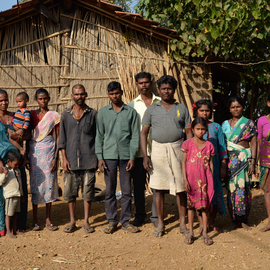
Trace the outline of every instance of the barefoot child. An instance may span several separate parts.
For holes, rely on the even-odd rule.
[[[19,150],[22,156],[25,156],[25,150],[23,147],[22,141],[22,137],[27,129],[30,127],[30,115],[31,117],[30,111],[26,108],[29,101],[29,97],[27,93],[25,92],[20,92],[16,97],[16,102],[19,109],[14,115],[14,122],[13,126],[15,130],[15,133],[19,135],[19,140],[17,141],[13,140],[9,137],[10,142]]]
[[[5,201],[5,212],[6,218],[5,216],[6,230],[6,236],[13,238],[15,237],[16,231],[17,220],[16,213],[20,212],[20,199],[24,200],[23,195],[20,172],[17,168],[18,168],[21,162],[22,158],[20,154],[17,150],[12,150],[7,153],[6,159],[7,157],[7,163],[3,170],[3,173],[0,174],[0,186],[3,185],[3,190]]]
[[[188,193],[188,210],[189,232],[184,241],[187,244],[192,244],[194,241],[193,225],[194,213],[196,209],[202,217],[203,224],[202,239],[206,245],[214,244],[207,234],[207,225],[208,221],[207,212],[209,210],[214,192],[213,185],[213,178],[212,174],[213,170],[212,156],[214,155],[214,146],[208,141],[206,141],[202,138],[207,131],[208,122],[202,118],[196,117],[192,123],[192,130],[194,134],[194,137],[185,141],[182,145],[181,149],[183,152],[182,167],[185,191]]]

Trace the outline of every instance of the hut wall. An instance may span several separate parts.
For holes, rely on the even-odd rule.
[[[59,23],[55,24],[41,14],[26,19],[14,24],[0,28],[0,70],[1,80],[0,87],[9,92],[11,110],[16,110],[15,95],[21,91],[26,91],[30,97],[29,107],[33,109],[37,108],[34,99],[34,92],[41,87],[46,88],[51,95],[50,108],[61,112],[73,103],[70,97],[73,84],[83,84],[88,92],[87,104],[98,110],[109,103],[107,96],[107,86],[110,81],[115,80],[121,82],[124,92],[124,101],[127,103],[137,96],[134,75],[141,71],[151,72],[154,78],[154,82],[161,76],[165,74],[172,74],[179,80],[179,87],[176,98],[190,107],[191,103],[199,98],[206,97],[211,98],[211,79],[208,71],[196,66],[189,67],[171,63],[167,57],[167,43],[121,24],[117,20],[113,20],[89,9],[77,6],[69,15],[63,11],[62,6],[51,8],[54,17],[59,19]],[[155,83],[153,90],[156,92]]]

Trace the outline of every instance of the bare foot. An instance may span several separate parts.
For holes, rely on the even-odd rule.
[[[189,233],[189,230],[187,228],[185,223],[183,224],[180,223],[180,227],[179,230],[181,234],[185,234],[185,235]]]
[[[260,230],[261,232],[265,232],[270,230],[270,222],[268,225],[261,229]]]
[[[19,229],[16,231],[16,235],[24,235],[24,231]]]
[[[213,231],[218,233],[222,233],[223,231],[221,228],[217,227],[214,225],[209,225],[209,231]]]
[[[248,230],[252,230],[251,229],[247,224],[243,223],[241,223],[242,228],[248,231]]]
[[[12,233],[8,233],[7,231],[6,236],[7,237],[12,238],[16,238],[16,236]]]

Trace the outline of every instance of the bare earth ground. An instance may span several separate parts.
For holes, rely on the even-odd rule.
[[[0,237],[0,269],[113,269],[117,270],[130,269],[233,269],[270,269],[270,232],[262,233],[258,230],[267,224],[267,214],[265,208],[263,194],[261,190],[254,189],[252,207],[249,224],[252,226],[252,230],[247,232],[242,229],[227,233],[218,234],[211,232],[210,236],[215,240],[213,246],[206,246],[199,237],[192,246],[184,244],[184,237],[179,232],[178,215],[174,197],[167,195],[165,204],[166,234],[161,238],[152,237],[153,227],[149,220],[151,207],[152,196],[146,196],[146,207],[148,215],[147,223],[141,227],[142,232],[135,234],[128,233],[120,229],[111,235],[104,234],[103,230],[107,224],[103,202],[93,202],[90,221],[97,231],[87,236],[81,228],[83,221],[83,201],[79,199],[77,205],[77,222],[78,230],[71,234],[64,233],[63,228],[69,221],[68,205],[62,198],[53,204],[52,221],[59,226],[59,231],[51,232],[44,228],[45,220],[45,206],[39,207],[39,223],[42,229],[38,232],[29,231],[15,239],[11,239],[4,237]],[[230,220],[228,215],[224,217],[217,216],[217,224],[224,229],[230,227]],[[32,213],[30,195],[29,196],[28,227],[32,222]],[[195,222],[195,237],[199,234],[198,223]],[[98,183],[103,184],[103,174],[96,179]],[[63,179],[59,176],[59,185],[63,187]]]

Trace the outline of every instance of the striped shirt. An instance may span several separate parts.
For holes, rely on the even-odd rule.
[[[29,128],[30,124],[31,113],[30,112],[27,108],[23,108],[18,110],[17,111],[14,115],[14,125],[17,127],[25,130]]]

